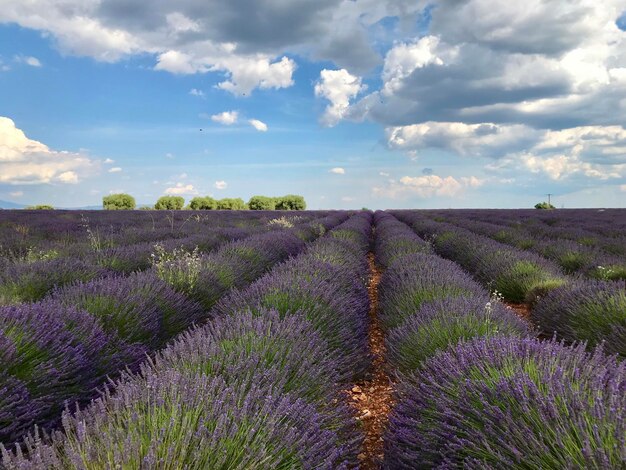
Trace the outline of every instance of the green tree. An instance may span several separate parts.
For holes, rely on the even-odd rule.
[[[276,206],[276,198],[269,197],[257,195],[251,197],[248,203],[249,209],[254,210],[275,210]]]
[[[222,210],[244,210],[248,208],[242,198],[224,198],[217,201],[217,209]]]
[[[276,198],[276,210],[306,210],[306,203],[303,196],[297,195],[287,195],[282,197]]]
[[[54,210],[54,208],[52,205],[48,205],[42,204],[43,205],[38,205],[28,206],[24,209],[31,210]]]
[[[103,197],[103,208],[106,210],[134,210],[136,206],[135,198],[130,195],[124,193],[120,193]]]
[[[182,210],[184,206],[184,198],[180,196],[161,196],[157,201],[154,207],[157,210]]]
[[[551,209],[555,209],[555,206],[544,201],[544,202],[538,203],[533,207],[536,209],[547,210]]]
[[[209,196],[204,197],[194,197],[191,201],[189,205],[190,209],[195,210],[213,210],[217,209],[217,201]]]

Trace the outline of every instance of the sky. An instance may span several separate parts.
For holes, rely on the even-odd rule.
[[[240,197],[247,201],[253,195],[303,194],[310,209],[383,208],[528,208],[548,197],[556,207],[626,207],[626,0],[431,0],[150,0],[0,0],[0,199],[22,204],[51,204],[60,208],[99,205],[106,194],[130,192],[140,204],[153,204],[161,195]]]

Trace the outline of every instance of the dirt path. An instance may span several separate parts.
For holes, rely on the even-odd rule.
[[[367,470],[379,468],[383,455],[383,442],[382,435],[387,424],[388,416],[392,406],[392,385],[386,370],[386,353],[383,333],[378,316],[378,286],[381,276],[381,272],[376,265],[374,255],[371,251],[368,255],[370,274],[368,289],[370,301],[370,321],[369,344],[373,358],[373,365],[370,378],[363,382],[355,384],[351,389],[347,391],[350,405],[356,409],[358,417],[362,421],[365,434],[365,439],[362,451],[359,455],[360,468]]]
[[[531,310],[528,304],[524,303],[520,303],[504,302],[505,306],[509,309],[514,311],[514,313],[520,317],[530,323],[530,316]]]

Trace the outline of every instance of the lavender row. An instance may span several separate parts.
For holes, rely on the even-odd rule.
[[[596,234],[592,237],[580,229],[574,230],[568,230],[565,234],[562,229],[554,229],[547,226],[542,230],[538,230],[533,226],[533,231],[517,226],[507,226],[499,225],[498,220],[487,222],[472,219],[462,212],[452,212],[446,214],[446,221],[475,233],[489,237],[503,243],[534,252],[557,263],[567,274],[579,273],[587,277],[607,280],[620,279],[626,279],[626,252],[620,256],[615,253],[617,246],[626,246],[626,239],[610,239],[605,250],[602,246],[604,239]]]
[[[558,267],[554,263],[539,256],[495,241],[487,237],[481,236],[453,225],[433,221],[425,218],[415,211],[395,211],[394,215],[409,225],[422,237],[430,238],[437,253],[458,263],[485,286],[500,293],[507,300],[513,302],[534,301],[538,297],[566,282],[566,278]]]
[[[76,246],[87,246],[93,243],[100,243],[102,248],[115,247],[147,242],[154,242],[175,238],[184,238],[217,229],[232,229],[257,227],[262,230],[269,225],[287,221],[303,223],[327,216],[332,211],[300,211],[296,212],[264,211],[154,211],[150,212],[138,211],[53,211],[0,211],[0,255],[24,256],[29,249],[34,250],[56,249],[65,254],[69,250],[73,253]]]
[[[432,249],[429,243],[417,236],[413,230],[390,214],[382,211],[376,211],[374,214],[374,221],[376,229],[376,233],[374,247],[377,263],[384,268],[388,267],[396,258],[413,253],[431,253]]]
[[[550,337],[554,335],[569,342],[584,341],[592,348],[601,344],[607,353],[626,356],[626,293],[624,281],[583,280],[578,279],[557,288],[541,296],[532,310],[530,318],[544,336]],[[568,249],[573,242],[566,240],[555,240],[540,251],[552,250],[556,253],[562,252],[560,259],[563,266],[568,258],[572,263],[576,259],[572,254],[582,252]],[[612,267],[607,262],[605,267],[592,266],[587,272],[591,277],[600,275],[609,279],[622,277],[619,262]],[[484,223],[461,223],[454,216],[451,220],[455,223],[472,230],[489,225]]]
[[[626,281],[579,280],[554,290],[539,300],[531,313],[531,319],[545,336],[554,335],[569,342],[584,341],[590,348],[601,345],[608,354],[619,354],[622,358],[626,357]]]
[[[586,341],[590,348],[603,343],[606,352],[626,355],[626,296],[623,282],[589,281],[577,280],[569,284],[563,285],[539,299],[531,314],[531,319],[545,336],[555,335],[569,342]],[[600,273],[604,270],[603,278],[620,277],[620,269],[611,270],[609,266],[599,268]],[[559,242],[565,254],[563,259],[567,259],[567,239]]]
[[[623,468],[626,463],[626,364],[600,352],[588,353],[582,344],[572,348],[553,341],[499,335],[460,343],[424,361],[419,369],[408,376],[398,387],[398,403],[391,416],[389,429],[386,435],[386,468],[415,468],[417,463],[420,468],[517,469],[540,468],[583,468],[604,469]]]
[[[16,258],[30,258],[38,256],[61,256],[72,255],[78,251],[87,251],[93,247],[104,249],[142,243],[184,238],[218,229],[257,228],[262,229],[278,215],[265,212],[229,212],[213,213],[181,211],[161,211],[157,212],[129,211],[118,212],[96,211],[0,211],[0,256]],[[308,212],[299,214],[302,222],[329,215],[322,212]]]
[[[216,252],[195,258],[175,257],[145,273],[138,273],[125,277],[113,276],[56,289],[48,300],[38,303],[0,308],[0,355],[7,366],[0,375],[0,441],[13,442],[35,423],[48,429],[57,423],[65,402],[83,402],[97,395],[96,388],[109,376],[114,376],[125,366],[134,371],[147,353],[160,347],[172,337],[193,324],[210,318],[209,310],[221,296],[233,287],[242,287],[259,277],[271,266],[302,250],[304,242],[293,233],[282,231],[227,244]],[[319,221],[328,228],[346,218],[347,214],[336,214]]]
[[[459,293],[453,289],[460,285],[466,287],[472,282],[450,263],[442,259],[437,278],[436,256],[410,255],[393,262],[384,276],[390,276],[395,282],[381,281],[381,299],[424,298],[424,293],[452,291],[436,300],[424,301],[397,327],[389,331],[387,341],[390,361],[399,379],[396,402],[385,437],[385,468],[618,468],[626,463],[626,367],[599,351],[589,355],[582,345],[572,349],[556,342],[538,342],[525,324],[497,302],[492,302],[477,284],[473,293]],[[411,278],[411,269],[420,274]],[[398,307],[391,301],[391,310]]]
[[[72,255],[54,258],[60,254],[40,251],[14,262],[0,263],[0,305],[40,300],[49,293],[53,286],[60,286],[76,281],[88,281],[113,273],[129,273],[146,269],[151,267],[155,246],[165,252],[171,252],[175,250],[191,252],[196,249],[199,253],[206,253],[229,241],[241,240],[253,234],[292,226],[301,238],[305,239],[321,229],[316,223],[303,222],[307,217],[296,216],[291,218],[271,219],[282,224],[271,224],[261,227],[253,224],[246,228],[212,228],[184,238],[171,238],[155,242],[150,242],[106,248],[100,241],[93,241],[87,245],[72,246]],[[231,217],[233,221],[246,221],[240,217],[236,218]]]
[[[400,376],[412,372],[418,368],[420,363],[442,350],[461,341],[477,337],[510,334],[526,336],[531,332],[526,323],[495,299],[457,264],[433,254],[425,253],[411,253],[407,246],[395,244],[395,233],[403,226],[411,229],[388,214],[376,217],[377,251],[395,259],[384,272],[379,287],[380,317],[387,334],[387,347],[389,363]],[[420,238],[414,243],[418,249],[423,243]]]
[[[457,216],[468,219],[495,223],[499,225],[525,230],[551,237],[566,238],[592,244],[600,244],[611,239],[623,239],[626,228],[626,211],[622,209],[576,209],[543,211],[533,210],[489,210],[481,209],[479,210],[435,210],[423,211],[430,216],[440,218],[444,220],[451,216]]]
[[[235,290],[213,310],[216,320],[184,334],[151,361],[143,364],[141,374],[126,374],[106,395],[75,415],[64,414],[64,434],[57,432],[50,438],[31,437],[26,440],[26,459],[20,451],[13,453],[3,450],[3,463],[8,468],[248,468],[344,468],[355,461],[360,438],[355,421],[340,399],[341,388],[353,373],[349,368],[350,346],[332,342],[335,317],[347,328],[353,328],[350,314],[365,323],[367,316],[367,296],[362,279],[366,273],[363,260],[369,241],[369,219],[367,215],[357,215],[309,246],[302,255],[281,265],[238,295]],[[332,305],[318,305],[323,299],[346,298]],[[351,275],[354,267],[359,269],[357,281]]]

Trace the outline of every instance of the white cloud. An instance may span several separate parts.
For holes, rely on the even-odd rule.
[[[194,88],[192,88],[189,93],[189,94],[193,96],[197,96],[203,98],[205,97],[205,93],[201,90]]]
[[[330,173],[344,175],[345,173],[345,169],[340,167],[336,167],[329,170]]]
[[[165,157],[168,159],[173,159],[176,157],[173,154],[168,152],[168,153],[165,154]]]
[[[109,173],[117,173],[122,172],[122,168],[120,167],[113,167],[108,170]]]
[[[38,67],[36,68],[42,67],[42,63],[36,57],[28,56],[19,55],[15,56],[15,61],[22,64],[28,65],[34,67]]]
[[[398,181],[391,180],[385,187],[374,187],[373,192],[375,196],[384,197],[395,199],[404,198],[411,196],[416,196],[420,198],[430,198],[435,196],[444,197],[455,197],[461,194],[467,189],[473,189],[479,187],[484,184],[484,181],[474,176],[456,178],[451,176],[443,177],[435,175],[425,175],[416,177],[404,176]]]
[[[487,165],[486,169],[497,172],[517,172],[521,170],[528,171],[534,174],[543,174],[554,180],[562,180],[577,176],[582,176],[586,178],[604,180],[626,176],[626,130],[620,126],[583,126],[555,131],[544,131],[528,149],[518,152],[512,152],[506,155],[499,161]]]
[[[326,108],[325,112],[321,119],[322,123],[327,126],[334,126],[342,119],[347,111],[350,104],[350,100],[366,89],[367,87],[361,83],[361,78],[350,74],[346,69],[334,70],[323,69],[320,73],[320,79],[316,84],[314,90],[316,96],[327,99],[330,103]]]
[[[404,38],[394,44],[385,56],[381,88],[349,107],[342,117],[355,120],[370,119],[388,127],[405,126],[430,122],[460,122],[468,124],[487,122],[499,125],[525,125],[532,128],[554,129],[587,125],[626,124],[626,33],[617,27],[616,20],[626,7],[624,0],[609,0],[598,2],[590,0],[554,1],[536,0],[512,5],[492,0],[437,0],[431,12],[432,16],[427,35],[418,39]]]
[[[22,191],[16,191],[12,192],[9,192],[10,196],[15,197],[20,197],[24,195],[24,192]]]
[[[214,187],[219,190],[222,190],[227,188],[227,182],[222,180],[219,180],[214,183]]]
[[[341,201],[344,202],[352,202],[356,200],[354,197],[346,196],[342,197],[341,196]]]
[[[242,57],[232,56],[224,60],[219,64],[214,67],[215,71],[221,69],[227,71],[229,79],[218,84],[217,87],[224,90],[239,96],[249,94],[254,88],[266,89],[275,88],[273,89],[287,88],[295,84],[292,77],[296,67],[295,62],[287,57],[282,57],[280,61],[272,62],[270,58],[262,55],[258,55],[254,57]]]
[[[440,44],[440,38],[433,36],[426,36],[413,43],[400,43],[394,46],[386,55],[382,74],[382,78],[384,82],[383,90],[383,94],[387,95],[391,95],[403,86],[403,81],[408,77],[417,69],[423,68],[430,65],[443,66],[458,54],[458,49],[454,48],[449,48]]]
[[[620,191],[625,192],[626,192],[626,184],[623,184],[619,186],[620,190]]]
[[[0,117],[0,183],[17,184],[64,183],[77,183],[81,177],[95,173],[98,169],[98,162],[90,159],[85,154],[63,151],[54,151],[44,144],[28,138],[23,131],[17,128],[12,120],[6,117]]]
[[[105,164],[112,164],[116,162],[113,159],[107,158],[102,162]]]
[[[255,88],[266,89],[274,88],[275,89],[291,87],[294,83],[292,76],[296,68],[295,62],[287,57],[283,57],[278,61],[272,62],[272,58],[264,54],[244,55],[237,55],[235,44],[211,45],[204,44],[204,52],[199,54],[182,52],[178,50],[169,50],[159,54],[157,59],[156,70],[162,70],[177,74],[190,74],[220,71],[225,73],[228,79],[217,84],[216,87],[238,96],[249,95]]]
[[[255,119],[252,119],[248,120],[249,124],[253,127],[258,131],[262,132],[266,132],[268,130],[268,126],[263,122],[259,120]]]
[[[238,111],[225,111],[211,116],[211,120],[218,123],[225,125],[232,125],[236,123],[238,119],[238,115],[239,115]]]
[[[192,184],[186,184],[178,182],[175,186],[166,188],[165,193],[167,195],[173,195],[177,196],[184,195],[195,195],[199,193]]]
[[[389,177],[390,175],[389,173],[385,172],[379,172],[379,175],[385,177]]]
[[[501,156],[506,152],[519,148],[523,148],[538,137],[542,133],[523,125],[498,125],[493,123],[467,124],[460,122],[427,122],[420,124],[387,128],[386,132],[389,146],[394,149],[414,151],[430,148],[440,148],[450,150],[460,155],[483,156]]]

